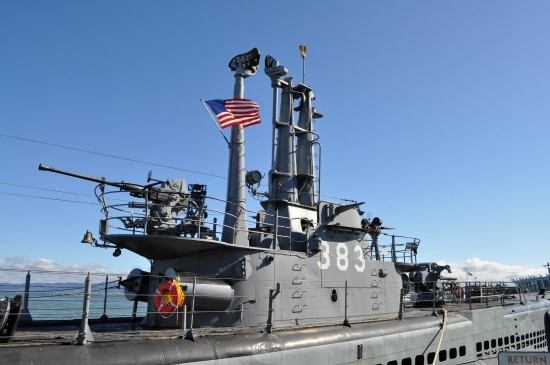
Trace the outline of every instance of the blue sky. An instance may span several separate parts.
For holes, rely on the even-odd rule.
[[[116,259],[107,251],[79,244],[87,228],[97,235],[98,220],[102,217],[93,195],[94,184],[36,170],[39,163],[90,175],[144,184],[149,169],[160,178],[185,176],[188,182],[208,184],[209,194],[224,198],[228,148],[198,99],[230,98],[233,91],[233,75],[226,65],[233,56],[258,46],[263,56],[271,54],[289,69],[296,81],[301,81],[302,64],[297,45],[307,44],[306,82],[315,89],[317,109],[325,116],[315,124],[322,143],[321,193],[326,200],[351,199],[368,202],[363,208],[369,216],[379,216],[399,234],[422,238],[419,260],[453,263],[460,277],[465,270],[496,277],[544,273],[542,265],[548,261],[550,202],[550,51],[548,47],[550,3],[543,1],[407,1],[345,1],[328,3],[281,1],[270,7],[260,2],[108,1],[81,2],[55,1],[3,1],[0,5],[0,197],[1,242],[0,267],[23,267],[27,266],[126,273],[135,267],[148,268],[148,261],[128,251]],[[259,101],[263,123],[246,129],[247,169],[270,170],[271,88],[262,70],[245,82],[245,96]]]

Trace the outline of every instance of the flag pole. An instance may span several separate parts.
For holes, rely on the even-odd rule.
[[[229,141],[223,133],[223,132],[217,121],[217,119],[212,113],[210,109],[202,98],[200,100],[203,105],[209,114],[211,116],[212,120],[218,129],[225,140],[228,146],[230,146],[230,142]]]

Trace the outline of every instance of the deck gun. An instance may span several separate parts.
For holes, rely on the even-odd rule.
[[[99,178],[76,173],[39,164],[39,170],[52,172],[98,183],[102,194],[96,195],[104,207],[104,211],[108,220],[108,207],[103,198],[105,185],[118,188],[122,191],[128,192],[131,196],[143,199],[143,201],[133,201],[128,203],[128,208],[135,209],[143,209],[146,213],[140,217],[133,214],[127,216],[117,217],[127,229],[143,229],[150,233],[172,234],[177,235],[182,233],[184,225],[188,227],[190,222],[199,223],[205,216],[205,210],[206,186],[198,184],[189,184],[190,193],[187,192],[185,179],[169,180],[164,181],[153,179],[149,173],[146,185],[122,182],[109,181],[103,177]],[[179,221],[175,218],[184,215],[184,219]]]

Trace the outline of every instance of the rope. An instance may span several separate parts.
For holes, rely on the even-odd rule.
[[[444,335],[447,319],[447,311],[444,307],[443,310],[443,317],[442,324],[441,333],[438,345],[434,358],[432,365],[435,365],[437,361],[439,354],[440,349]]]

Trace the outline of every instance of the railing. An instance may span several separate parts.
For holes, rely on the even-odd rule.
[[[248,210],[240,217],[234,216],[235,226],[229,227],[223,225],[227,200],[206,196],[201,197],[198,205],[190,199],[187,206],[178,206],[178,216],[157,217],[150,213],[152,210],[170,212],[173,207],[156,203],[152,204],[147,199],[137,202],[109,197],[115,204],[108,204],[107,195],[124,193],[127,197],[127,192],[111,191],[98,194],[98,199],[102,202],[105,218],[102,222],[102,234],[117,232],[139,235],[155,232],[177,235],[185,237],[196,237],[220,241],[223,229],[229,229],[235,238],[238,232],[237,227],[243,216],[247,217],[244,225],[249,227],[249,245],[254,246],[293,251],[307,252],[307,242],[312,232],[319,227],[317,222],[309,222],[303,227],[298,227],[302,222],[295,222],[301,218],[291,219],[262,211]],[[380,260],[385,261],[416,263],[417,250],[421,240],[417,238],[381,233],[376,243],[381,251]],[[372,253],[375,247],[366,233],[357,239],[366,244],[365,258],[370,259],[376,259],[376,255]]]
[[[505,306],[526,303],[528,299],[520,287],[516,286],[514,282],[463,282],[451,281],[443,284],[443,287],[436,290],[416,293],[412,290],[402,292],[402,298],[403,308],[430,308],[434,311],[443,304],[454,306],[458,310],[466,308],[470,310],[498,306]],[[441,285],[441,281],[436,283],[430,283],[432,286]]]
[[[420,244],[420,239],[411,237],[397,235],[383,234],[379,235],[389,241],[388,243],[382,242],[377,242],[380,249],[380,256],[382,261],[402,262],[409,263],[416,263],[417,250]],[[374,255],[370,254],[373,258]]]
[[[192,277],[183,306],[161,319],[156,310],[145,303],[131,302],[126,299],[122,290],[118,288],[118,277],[112,274],[96,273],[70,273],[39,271],[27,271],[0,269],[0,273],[9,272],[12,277],[26,278],[25,284],[0,284],[0,295],[10,297],[20,294],[28,298],[28,303],[23,310],[20,326],[34,329],[50,321],[69,321],[72,325],[80,323],[80,328],[75,337],[76,343],[85,344],[89,322],[93,325],[123,320],[137,326],[136,319],[149,313],[159,320],[158,325],[169,328],[178,336],[192,337],[195,330],[202,325],[200,319],[214,314],[233,315],[240,319],[232,329],[243,327],[244,323],[269,331],[298,323],[310,325],[330,323],[348,325],[370,318],[376,318],[388,313],[373,313],[371,302],[353,300],[354,291],[358,290],[354,283],[342,282],[338,294],[341,305],[335,307],[334,303],[326,301],[328,292],[309,293],[305,291],[298,293],[292,281],[279,282],[272,288],[266,288],[265,293],[252,297],[232,298],[232,303],[244,303],[236,307],[216,310],[205,309],[200,303],[210,299],[216,301],[217,297],[203,295],[195,286],[200,278]],[[401,307],[398,314],[399,319],[414,315],[415,310],[425,308],[436,314],[438,308],[445,304],[448,311],[461,310],[473,310],[497,306],[520,305],[526,303],[526,298],[521,289],[508,283],[470,282],[448,282],[441,289],[422,293],[411,293],[401,289],[400,297]],[[166,278],[158,276],[149,276],[153,286],[162,283]],[[127,331],[126,336],[142,336],[143,328]],[[266,303],[260,308],[246,305],[246,303]],[[227,283],[223,278],[209,278],[212,280]],[[152,301],[146,293],[143,300]],[[254,322],[249,319],[256,317],[260,320]],[[320,318],[319,313],[329,314]],[[53,283],[47,284],[39,281],[49,281]],[[200,329],[200,331],[208,331],[213,329]],[[63,279],[70,282],[60,283]]]
[[[27,271],[14,269],[6,269],[0,268],[0,273],[4,278],[8,273],[11,281],[18,280],[18,283],[0,283],[0,297],[12,297],[18,294],[23,295],[24,301],[24,306],[21,318],[23,322],[28,321],[38,322],[52,320],[74,320],[80,318],[82,311],[82,299],[85,294],[84,282],[89,273],[77,272],[67,272],[36,270]],[[91,284],[89,295],[91,305],[89,315],[90,319],[106,319],[132,316],[133,304],[125,298],[124,291],[118,284],[122,275],[99,273],[90,273]],[[143,316],[145,311],[141,309],[137,311],[137,316]]]
[[[226,201],[218,198],[205,196],[201,198],[201,204],[196,204],[193,200],[189,200],[188,204],[173,210],[174,206],[152,203],[146,199],[139,201],[132,201],[112,197],[113,194],[124,193],[126,198],[129,192],[121,191],[109,191],[98,194],[98,199],[103,205],[102,211],[105,215],[102,225],[103,234],[116,232],[140,235],[155,232],[159,232],[187,237],[194,237],[221,240],[222,229],[230,229],[235,237],[238,232],[236,228],[238,221],[243,219],[235,216],[235,227],[226,227],[223,223],[224,221]],[[282,218],[268,214],[264,211],[246,210],[246,225],[250,227],[249,231],[273,239],[277,233],[277,241],[282,240],[291,241],[291,231],[290,222],[284,224]],[[168,216],[155,216],[149,212],[169,212]],[[107,200],[107,195],[114,203],[110,204]]]
[[[531,275],[527,276],[518,278],[512,280],[515,284],[524,288],[530,291],[537,291],[541,288],[550,288],[550,276],[543,276],[541,275],[537,276]]]

